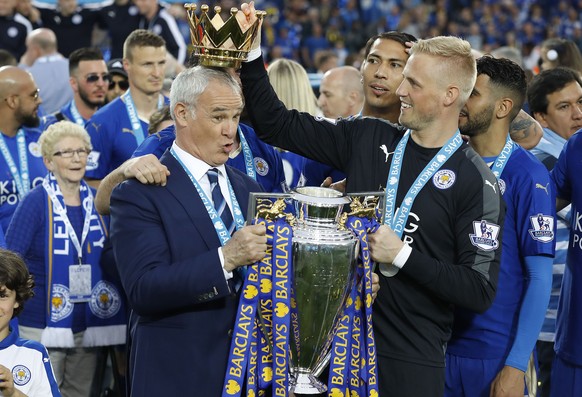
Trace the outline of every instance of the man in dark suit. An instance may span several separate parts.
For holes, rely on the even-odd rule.
[[[126,181],[114,190],[111,200],[111,238],[122,281],[132,308],[129,385],[131,396],[217,396],[221,394],[238,300],[237,285],[240,280],[237,269],[263,258],[267,247],[264,225],[244,226],[249,192],[261,190],[256,182],[239,171],[224,165],[232,148],[243,104],[241,89],[235,80],[225,71],[196,67],[182,72],[173,83],[171,93],[171,111],[176,125],[176,141],[160,160],[170,173],[166,185],[145,185],[134,179]],[[227,232],[231,224],[238,230],[232,236]]]

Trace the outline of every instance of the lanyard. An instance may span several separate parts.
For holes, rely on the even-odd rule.
[[[422,189],[431,178],[454,153],[462,145],[462,139],[458,130],[438,152],[418,176],[406,194],[397,214],[395,216],[395,201],[399,183],[403,160],[408,140],[410,136],[410,130],[408,130],[398,144],[393,155],[386,185],[385,223],[392,228],[397,235],[401,238],[412,206],[417,196]]]
[[[75,123],[80,126],[84,127],[85,123],[85,121],[80,114],[75,104],[74,100],[72,100],[69,109],[73,118]]]
[[[197,191],[213,223],[216,232],[223,246],[231,237],[221,218],[216,211],[212,202],[204,192],[197,180],[180,159],[173,148],[169,150],[183,168],[187,174]],[[244,218],[233,189],[227,176],[225,175],[227,182],[233,208],[233,215],[237,230],[241,229],[244,225]]]
[[[512,153],[515,149],[515,143],[511,139],[509,135],[508,135],[504,146],[501,152],[497,157],[492,166],[491,169],[496,178],[500,179],[503,171]]]
[[[136,109],[135,105],[131,96],[130,89],[128,89],[122,96],[123,101],[126,107],[127,113],[130,120],[132,130],[133,130],[138,146],[145,140],[146,134],[143,129]],[[164,106],[164,100],[162,95],[159,95],[158,102],[158,109]]]
[[[88,235],[92,211],[93,196],[89,188],[87,197],[82,204],[85,213],[81,241],[79,241],[78,237],[67,215],[66,209],[62,206],[60,201],[59,201],[55,191],[50,184],[47,177],[43,181],[43,186],[52,202],[56,213],[61,216],[66,228],[69,237],[77,252],[79,263],[81,266],[82,262],[82,247],[87,236]]]
[[[247,175],[252,178],[256,181],[256,172],[254,167],[253,156],[251,149],[239,125],[238,131],[240,142],[244,157],[246,172]]]
[[[8,166],[15,183],[19,199],[20,199],[30,191],[30,178],[28,166],[28,161],[26,149],[26,141],[24,131],[20,128],[16,136],[18,153],[20,165],[20,171],[18,168],[8,148],[3,134],[0,131],[0,150]]]

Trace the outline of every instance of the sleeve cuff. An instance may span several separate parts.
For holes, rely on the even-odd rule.
[[[262,55],[262,51],[260,47],[259,48],[253,49],[248,53],[248,57],[246,61],[244,62],[251,62],[257,59]]]
[[[222,246],[218,248],[218,253],[224,276],[225,276],[225,280],[229,280],[229,279],[233,278],[233,273],[228,271],[225,269],[224,268],[224,258],[222,250]]]
[[[404,243],[404,244],[394,259],[392,264],[397,267],[401,269],[402,269],[412,252],[412,248],[406,243]]]

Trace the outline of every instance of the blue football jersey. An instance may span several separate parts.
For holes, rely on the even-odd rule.
[[[86,177],[93,179],[102,179],[111,172],[132,156],[133,153],[138,146],[138,140],[135,135],[125,104],[121,96],[97,111],[85,126],[91,138],[93,149],[88,158]],[[141,119],[139,121],[142,131],[147,134],[149,124]],[[166,104],[168,104],[168,98],[164,98]]]
[[[15,210],[20,201],[16,184],[7,162],[3,155],[0,154],[0,226],[6,231]],[[26,145],[26,152],[30,184],[29,185],[30,189],[41,183],[47,172],[45,165],[44,165],[38,140],[41,134],[40,130],[32,128],[23,128]],[[17,137],[13,137],[3,136],[7,147],[17,167],[22,171],[18,151]]]
[[[571,210],[571,218],[570,237],[561,293],[559,300],[556,324],[556,333],[555,348],[556,352],[562,359],[578,366],[582,366],[582,344],[579,339],[582,334],[582,182],[581,178],[582,172],[582,134],[578,131],[567,142],[551,174],[556,186],[558,198],[570,201],[572,205]]]
[[[500,189],[507,207],[502,239],[502,252],[497,291],[493,304],[485,313],[479,314],[465,310],[456,310],[452,337],[447,347],[447,352],[460,356],[473,358],[492,359],[505,357],[511,348],[515,337],[519,312],[526,284],[525,257],[542,255],[553,257],[555,249],[555,192],[547,169],[530,153],[517,145],[514,150],[496,185],[489,186],[493,189]]]

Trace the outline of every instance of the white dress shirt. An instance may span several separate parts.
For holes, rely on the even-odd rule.
[[[172,147],[177,156],[184,165],[196,180],[210,201],[212,202],[212,196],[210,188],[210,183],[207,176],[207,171],[212,168],[216,168],[218,171],[218,182],[223,196],[232,214],[232,201],[227,182],[226,172],[226,168],[224,164],[216,167],[211,166],[182,149],[174,141]],[[224,258],[222,250],[222,247],[218,247],[218,252],[222,266],[224,265]],[[226,281],[233,277],[233,273],[225,270],[224,266],[223,269]]]

